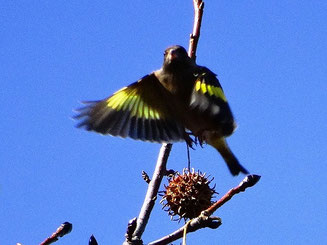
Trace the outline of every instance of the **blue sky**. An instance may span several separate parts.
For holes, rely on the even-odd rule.
[[[174,43],[187,47],[193,21],[193,6],[191,1],[57,1],[3,1],[0,10],[0,102],[3,118],[0,122],[1,139],[0,148],[0,244],[38,244],[54,231],[64,221],[73,223],[73,232],[56,244],[85,244],[93,233],[100,244],[122,244],[128,220],[138,215],[147,186],[140,177],[142,169],[152,175],[160,145],[99,135],[74,128],[72,109],[79,107],[78,101],[102,99],[161,66],[164,49]],[[327,122],[327,78],[326,48],[327,40],[326,1],[208,1],[206,3],[197,56],[197,63],[208,67],[218,75],[239,126],[237,130],[227,141],[243,165],[251,172],[262,176],[260,182],[254,187],[235,197],[215,213],[222,218],[223,224],[218,230],[207,229],[188,235],[188,244],[327,244],[326,152]],[[215,177],[216,190],[222,195],[241,181],[244,176],[231,177],[218,152],[207,146],[191,152],[192,166]],[[171,221],[157,202],[143,239],[149,242],[167,234],[182,225]],[[174,144],[167,168],[181,171],[187,164],[185,143]]]

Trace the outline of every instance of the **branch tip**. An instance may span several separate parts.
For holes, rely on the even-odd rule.
[[[98,244],[93,234],[92,234],[89,240],[89,245],[98,245]]]
[[[131,241],[132,239],[133,234],[136,228],[137,220],[136,216],[135,218],[131,219],[128,223],[128,224],[125,236],[127,241]]]
[[[144,181],[148,184],[152,181],[151,180],[148,174],[143,170],[142,171],[142,177]]]
[[[247,175],[242,181],[239,185],[239,189],[240,188],[244,191],[246,188],[254,186],[259,180],[260,180],[261,176],[253,174],[251,175]]]
[[[68,222],[65,222],[61,224],[54,233],[40,244],[41,245],[48,245],[55,242],[60,238],[58,237],[62,237],[68,234],[72,231],[72,224]]]

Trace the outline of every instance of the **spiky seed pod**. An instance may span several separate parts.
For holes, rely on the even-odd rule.
[[[214,191],[215,186],[212,188],[208,185],[212,182],[213,178],[206,177],[206,173],[195,172],[193,168],[191,172],[190,170],[184,169],[182,174],[177,172],[172,176],[170,177],[168,186],[165,186],[165,190],[161,201],[160,202],[164,205],[163,209],[168,212],[172,219],[176,216],[180,216],[177,220],[185,219],[183,220],[191,219],[196,217],[204,210],[211,206],[213,202],[211,200],[214,194],[218,192]]]

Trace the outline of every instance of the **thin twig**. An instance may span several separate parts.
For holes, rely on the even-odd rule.
[[[218,227],[222,224],[220,218],[216,217],[209,217],[199,216],[199,217],[192,219],[190,223],[188,224],[187,233],[193,232],[199,229],[208,227],[214,229],[218,228]],[[148,243],[148,245],[161,245],[168,244],[174,241],[183,237],[184,229],[186,225],[185,223],[185,225],[174,232],[162,238],[152,242]]]
[[[137,223],[136,228],[133,234],[133,240],[140,240],[143,233],[147,224],[151,212],[154,205],[161,182],[162,179],[166,172],[166,166],[168,159],[168,157],[172,147],[172,144],[163,144],[160,150],[155,170],[151,181],[148,186],[148,188],[144,202],[139,215],[137,219]]]
[[[142,171],[142,177],[144,181],[148,184],[152,181],[151,180],[148,174],[143,170]]]
[[[196,58],[196,53],[198,41],[199,41],[200,33],[202,19],[204,6],[204,2],[201,0],[193,0],[194,10],[194,20],[193,31],[191,35],[190,36],[189,49],[188,53],[191,58],[195,60]]]
[[[189,47],[188,54],[195,62],[196,58],[196,54],[197,46],[200,35],[200,31],[203,13],[204,6],[204,2],[201,0],[193,0],[194,12],[194,17],[193,30],[190,36]],[[188,168],[190,171],[191,165],[189,147],[187,143]]]
[[[51,244],[55,242],[60,238],[58,237],[62,237],[66,235],[71,232],[72,228],[72,224],[68,222],[64,222],[64,223],[60,225],[54,233],[40,244],[41,245],[47,245]]]
[[[206,210],[204,211],[208,217],[209,216],[212,215],[216,210],[232,198],[234,195],[239,193],[245,191],[246,188],[254,186],[260,179],[262,177],[258,175],[247,175],[243,180],[238,186],[230,190],[221,198]]]
[[[149,243],[148,245],[160,245],[167,244],[176,240],[183,237],[183,233],[187,224],[187,232],[188,233],[193,232],[199,229],[207,227],[214,229],[218,228],[222,223],[221,219],[217,217],[211,215],[220,207],[229,200],[236,194],[245,191],[246,188],[254,186],[259,180],[261,176],[255,175],[247,175],[244,179],[238,186],[230,190],[219,200],[206,210],[201,213],[197,218],[191,220],[190,222],[172,233],[157,240]]]

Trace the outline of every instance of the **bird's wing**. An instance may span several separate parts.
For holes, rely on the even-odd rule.
[[[104,100],[92,102],[85,102],[86,106],[77,110],[79,114],[74,118],[82,120],[76,127],[83,127],[90,131],[95,131],[102,134],[109,134],[115,136],[125,137],[158,143],[180,141],[184,139],[184,129],[179,122],[176,121],[172,111],[169,106],[169,101],[165,95],[165,91],[153,73],[142,78],[136,82],[128,86],[123,88]]]
[[[234,119],[223,90],[215,74],[208,69],[203,67],[200,68],[198,73],[194,74],[196,78],[190,100],[190,108],[192,111],[196,111],[201,114],[202,113],[209,116],[211,120],[213,120],[218,124],[226,125],[229,124],[234,128],[235,126]]]

